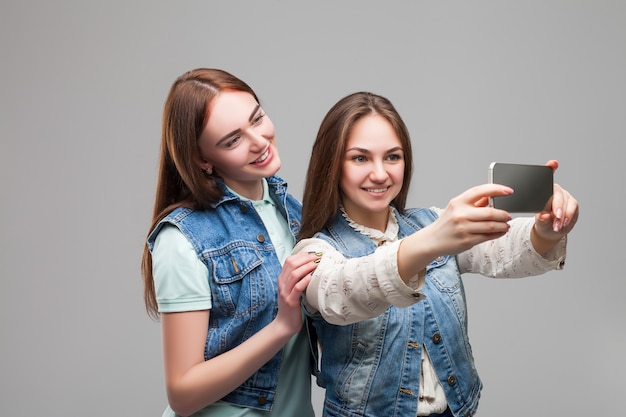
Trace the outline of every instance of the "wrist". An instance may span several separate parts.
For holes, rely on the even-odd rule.
[[[538,229],[536,222],[532,228],[530,234],[530,240],[536,252],[543,256],[548,252],[561,240],[562,236],[547,237],[542,235]]]

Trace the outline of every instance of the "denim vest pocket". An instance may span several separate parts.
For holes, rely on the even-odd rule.
[[[263,276],[258,276],[263,261],[259,253],[253,244],[243,241],[234,242],[219,250],[204,254],[212,266],[211,273],[213,280],[211,284],[213,296],[213,309],[218,308],[222,313],[231,317],[245,317],[257,309],[266,302],[265,288],[267,283]]]

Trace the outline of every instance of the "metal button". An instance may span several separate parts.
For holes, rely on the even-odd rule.
[[[262,395],[258,397],[258,404],[261,405],[265,405],[267,402],[267,397]]]
[[[258,234],[257,237],[257,241],[261,243],[265,242],[265,236],[262,234]]]
[[[447,383],[451,386],[455,385],[456,381],[456,377],[454,375],[450,375],[447,379]]]
[[[441,335],[439,333],[435,333],[432,337],[431,340],[432,338],[433,343],[438,344],[441,342]]]
[[[245,214],[246,213],[250,210],[249,209],[247,205],[243,204],[242,203],[239,207],[240,211]]]

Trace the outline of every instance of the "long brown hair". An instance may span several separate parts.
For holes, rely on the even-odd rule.
[[[199,158],[198,140],[206,125],[209,117],[208,107],[211,102],[221,91],[228,90],[248,92],[259,102],[258,98],[250,86],[240,79],[225,71],[218,69],[199,68],[185,73],[176,79],[171,87],[165,103],[162,121],[162,132],[157,186],[150,233],[161,219],[177,207],[185,207],[201,210],[208,209],[222,197],[223,193],[215,178],[204,173],[198,165]],[[143,254],[141,269],[144,282],[144,300],[148,314],[154,318],[159,318],[152,272],[152,260],[150,252],[146,243]]]
[[[339,209],[341,203],[340,180],[347,141],[354,126],[362,117],[374,114],[380,115],[390,123],[401,141],[404,152],[405,163],[403,185],[398,195],[392,202],[395,208],[402,212],[405,208],[412,174],[412,154],[410,137],[406,125],[392,104],[387,98],[368,92],[356,92],[341,99],[328,111],[321,124],[313,146],[305,183],[303,198],[302,226],[298,238],[302,239],[311,237],[330,223]]]

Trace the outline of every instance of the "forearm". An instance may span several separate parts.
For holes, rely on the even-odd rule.
[[[168,399],[171,408],[178,414],[185,416],[189,415],[220,399],[237,388],[266,363],[283,347],[293,334],[276,319],[267,326],[238,346],[220,355],[205,361],[201,358],[196,358],[197,363],[183,371],[176,372],[177,365],[166,360],[165,372]],[[169,352],[165,342],[165,357],[174,356],[174,352]],[[179,365],[178,369],[184,369]]]
[[[544,257],[549,254],[549,252],[556,248],[559,243],[560,242],[566,239],[566,237],[559,238],[555,240],[551,240],[540,237],[536,230],[537,229],[533,226],[530,233],[530,239],[533,246],[536,252]]]
[[[433,232],[433,227],[427,227],[402,239],[398,251],[397,258],[398,270],[399,274],[405,282],[416,274],[425,275],[426,267],[435,259],[439,256],[444,255],[433,242],[437,242],[437,236]]]
[[[551,270],[560,269],[563,265],[566,253],[566,237],[556,242],[544,254],[537,251],[532,240],[532,230],[535,221],[531,218],[517,218],[511,221],[511,228],[506,235],[498,239],[482,243],[458,255],[458,262],[461,273],[470,272],[492,277],[516,278],[539,275]]]
[[[305,305],[310,313],[320,312],[324,319],[331,323],[343,325],[374,317],[382,313],[391,305],[405,307],[413,304],[423,297],[420,293],[425,277],[417,274],[405,284],[398,274],[397,255],[398,242],[378,248],[375,253],[362,257],[347,259],[325,242],[312,238],[308,244],[300,243],[295,250],[323,252],[322,259],[306,291]]]

